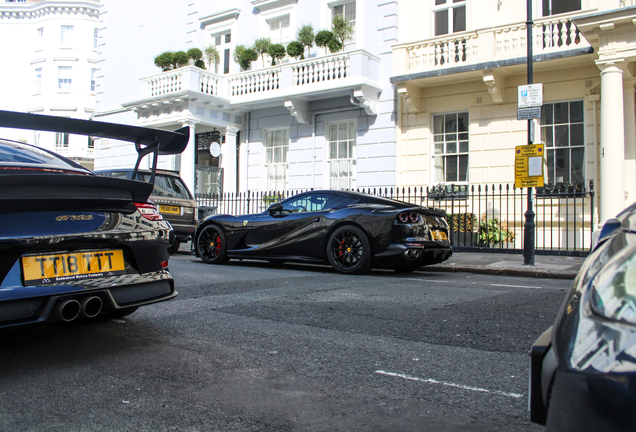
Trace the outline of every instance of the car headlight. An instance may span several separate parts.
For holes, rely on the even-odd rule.
[[[594,314],[611,320],[620,321],[636,325],[636,245],[632,245],[614,256],[594,278],[591,283],[590,296],[590,307]]]

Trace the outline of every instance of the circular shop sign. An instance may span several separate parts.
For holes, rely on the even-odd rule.
[[[218,157],[221,153],[221,148],[219,143],[217,142],[213,142],[210,144],[209,151],[212,157]]]

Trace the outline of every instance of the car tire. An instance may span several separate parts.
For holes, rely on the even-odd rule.
[[[362,229],[352,225],[345,225],[335,230],[331,235],[327,243],[327,257],[330,265],[338,272],[344,274],[363,274],[368,273],[371,269],[372,262],[370,242]]]
[[[175,240],[172,246],[169,247],[169,253],[172,255],[178,252],[178,251],[180,247],[181,243],[179,240]]]
[[[218,225],[210,224],[201,229],[196,238],[196,248],[198,256],[206,263],[211,264],[221,264],[226,263],[229,259],[227,256],[227,248],[226,237],[222,229]]]

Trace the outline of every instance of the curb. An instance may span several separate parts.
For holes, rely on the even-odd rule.
[[[578,273],[578,270],[554,270],[526,268],[492,268],[480,266],[466,265],[435,265],[422,267],[421,269],[426,271],[443,272],[463,272],[488,275],[501,276],[510,276],[536,278],[559,279],[574,280]]]

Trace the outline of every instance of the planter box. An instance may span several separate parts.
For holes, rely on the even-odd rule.
[[[472,232],[461,232],[455,231],[450,233],[451,245],[458,247],[475,247],[479,246],[479,240],[478,233]]]

